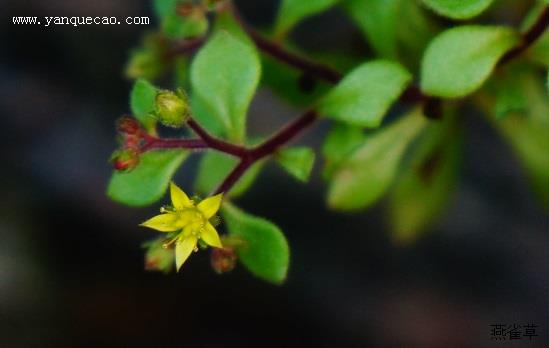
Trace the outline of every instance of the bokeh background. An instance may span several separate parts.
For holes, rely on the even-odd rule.
[[[539,336],[530,342],[522,340],[505,346],[549,347],[549,217],[535,203],[515,159],[495,132],[471,110],[465,117],[469,130],[462,176],[455,198],[440,224],[412,247],[394,247],[387,233],[383,205],[358,215],[340,215],[325,209],[323,182],[317,177],[305,187],[271,164],[239,204],[248,211],[275,221],[286,232],[292,253],[288,282],[279,288],[257,280],[241,268],[220,277],[210,269],[208,253],[195,254],[182,273],[168,276],[144,272],[141,243],[156,234],[136,226],[159,208],[132,209],[109,202],[104,193],[111,171],[108,159],[115,146],[114,121],[128,110],[127,98],[131,84],[122,73],[129,49],[137,45],[144,30],[155,30],[154,20],[151,26],[36,26],[12,25],[11,16],[152,16],[151,4],[144,0],[49,0],[1,0],[0,5],[0,110],[1,114],[0,229],[0,347],[300,347],[478,347],[503,345],[490,340],[490,324],[536,323]],[[357,31],[335,10],[300,25],[294,39],[315,50],[345,42],[366,55],[370,52]],[[251,109],[251,129],[265,135],[300,112],[283,104],[267,90],[261,90]],[[274,0],[236,1],[247,19],[261,27],[271,22],[278,2]],[[186,163],[176,180],[183,186],[190,187],[197,158]],[[499,22],[522,18],[521,6],[497,14]],[[318,145],[326,127],[321,124],[301,140]]]

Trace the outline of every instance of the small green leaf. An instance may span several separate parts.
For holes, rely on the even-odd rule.
[[[320,101],[317,109],[321,115],[356,126],[376,128],[380,125],[384,116],[390,107],[402,93],[412,77],[403,67],[396,63],[380,60],[363,64],[351,72]]]
[[[518,35],[511,29],[503,27],[479,26],[463,26],[450,29],[438,35],[430,44],[423,59],[421,77],[421,87],[424,92],[430,95],[448,98],[463,97],[473,92],[483,84],[489,76],[501,57],[518,42]]]
[[[322,153],[325,159],[325,166],[323,172],[323,177],[327,179],[331,178],[341,161],[345,158],[364,141],[365,137],[364,131],[360,128],[347,125],[343,123],[336,123],[327,134],[322,149]]]
[[[199,37],[206,33],[209,23],[203,12],[199,11],[194,11],[197,12],[184,17],[175,13],[172,13],[164,17],[161,24],[162,30],[167,37],[171,39],[181,39]]]
[[[195,188],[198,193],[205,195],[209,194],[218,187],[221,183],[239,162],[236,158],[217,152],[208,152],[202,157],[199,167],[195,183]],[[228,194],[231,197],[238,197],[247,191],[256,179],[262,167],[264,162],[258,162],[248,169]]]
[[[248,214],[229,203],[224,203],[222,210],[222,215],[227,227],[230,236],[234,236],[243,240],[243,245],[237,249],[237,253],[242,264],[252,273],[256,276],[269,282],[276,284],[280,284],[284,282],[287,275],[289,264],[289,248],[285,237],[281,230],[274,224],[262,218],[256,217]]]
[[[294,27],[297,23],[306,18],[317,14],[327,10],[338,2],[340,0],[282,0],[275,26],[275,37],[282,37]]]
[[[530,74],[522,76],[517,82],[524,90],[528,108],[526,114],[520,114],[516,113],[508,115],[505,119],[500,120],[492,119],[494,126],[498,128],[505,138],[510,144],[523,166],[530,180],[531,185],[534,191],[547,208],[549,207],[549,100],[542,82],[536,71],[532,71]]]
[[[397,23],[400,19],[398,17],[398,11],[403,0],[343,0],[343,5],[348,14],[358,25],[379,57],[390,59],[396,58],[397,54],[397,38],[396,31],[398,27]]]
[[[220,31],[214,35],[200,51],[191,66],[191,77],[193,110],[199,122],[206,126],[211,126],[212,121],[217,124],[217,129],[222,131],[231,141],[243,142],[245,138],[246,115],[248,108],[259,82],[261,71],[260,61],[255,48],[238,39],[226,31]]]
[[[235,17],[230,9],[226,10],[222,10],[218,11],[215,17],[215,21],[213,27],[213,33],[223,32],[224,31],[229,32],[233,36],[242,41],[248,45],[254,48],[254,43],[242,26],[235,18]]]
[[[127,173],[119,172],[115,172],[111,178],[107,191],[107,195],[113,200],[131,206],[145,206],[153,203],[160,199],[164,194],[173,175],[187,157],[189,152],[179,150],[163,150],[146,152],[140,156],[140,163],[135,169]]]
[[[430,124],[420,142],[411,156],[410,165],[398,179],[389,199],[389,213],[394,237],[396,242],[405,244],[415,241],[425,229],[429,227],[444,210],[455,189],[458,177],[458,171],[461,160],[461,147],[462,139],[453,115],[447,114],[442,122]]]
[[[421,59],[426,48],[431,40],[440,32],[439,23],[427,13],[423,9],[417,1],[401,1],[398,13],[398,24],[397,28],[399,61],[415,74],[420,70]]]
[[[154,127],[156,120],[151,114],[155,108],[155,101],[158,89],[146,80],[144,79],[138,79],[133,86],[130,97],[130,104],[131,110],[135,118],[139,120],[147,129]]]
[[[365,208],[374,203],[384,194],[393,181],[398,167],[406,149],[426,124],[425,118],[417,109],[393,124],[371,135],[346,158],[342,160],[334,174],[328,193],[328,205],[334,209],[350,211]]]
[[[487,9],[491,5],[494,0],[422,0],[425,5],[434,11],[443,16],[459,20],[472,18],[478,15]]]
[[[276,153],[276,161],[289,173],[297,179],[304,182],[308,181],[311,172],[314,164],[315,154],[311,148],[307,147],[294,147],[290,148],[285,148]]]
[[[509,116],[503,120],[497,122],[501,131],[511,144],[515,152],[521,161],[528,174],[533,190],[538,196],[547,208],[549,207],[549,122],[534,122],[531,118],[515,114]]]
[[[170,14],[174,13],[175,11],[176,6],[179,0],[154,0],[154,11],[156,15],[159,19],[161,19]]]

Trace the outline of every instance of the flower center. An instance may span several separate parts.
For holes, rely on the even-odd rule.
[[[202,213],[197,209],[193,208],[183,210],[178,213],[178,221],[181,225],[185,234],[194,236],[200,239],[203,229],[205,228],[207,221]]]

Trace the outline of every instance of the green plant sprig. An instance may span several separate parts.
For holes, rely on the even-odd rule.
[[[281,130],[259,146],[253,148],[249,148],[223,141],[212,136],[195,121],[191,117],[186,124],[201,138],[192,140],[150,138],[143,148],[143,152],[154,149],[170,148],[199,149],[210,148],[239,158],[239,163],[214,192],[214,194],[229,191],[238,180],[256,162],[272,154],[280,147],[293,140],[318,119],[316,110],[311,109],[288,125],[284,126]],[[310,60],[297,55],[287,50],[280,45],[265,38],[243,21],[234,6],[229,6],[230,11],[241,26],[251,37],[259,49],[284,63],[300,70],[304,73],[334,84],[342,80],[342,75],[331,67]],[[532,45],[544,32],[549,25],[549,6],[545,6],[535,23],[523,34],[519,44],[510,50],[501,59],[497,65],[503,65],[518,57]],[[426,95],[414,84],[405,89],[399,100],[409,103],[422,103],[424,107],[424,112],[427,116],[436,115],[432,118],[439,118],[441,106],[439,98]],[[178,43],[184,50],[178,51],[179,54],[187,54],[189,49],[197,49],[207,39],[199,38],[188,41],[188,45]]]

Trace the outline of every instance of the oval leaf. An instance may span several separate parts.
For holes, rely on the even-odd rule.
[[[285,237],[281,230],[274,224],[264,219],[250,215],[230,204],[225,203],[222,210],[223,217],[230,235],[242,239],[243,245],[237,248],[237,253],[241,262],[252,273],[256,276],[267,281],[277,284],[281,284],[286,278],[289,265],[289,248]]]
[[[549,99],[537,71],[533,71],[523,76],[517,76],[516,81],[525,93],[527,109],[525,114],[513,113],[503,119],[497,120],[495,115],[491,120],[511,145],[514,151],[521,162],[529,178],[533,190],[544,204],[546,208],[549,208],[549,106]]]
[[[300,21],[308,17],[322,12],[327,10],[338,2],[340,0],[283,0],[281,4],[275,26],[275,36],[280,37],[289,31]]]
[[[140,156],[140,163],[135,169],[127,173],[119,172],[115,172],[111,178],[107,191],[107,195],[115,201],[131,206],[145,206],[154,203],[164,195],[169,183],[175,172],[181,165],[188,155],[188,152],[180,150],[163,150],[161,151],[153,151],[145,153]]]
[[[322,149],[322,154],[325,160],[323,175],[325,179],[331,178],[339,163],[344,159],[356,148],[363,143],[365,136],[364,131],[360,128],[347,125],[348,124],[338,123],[331,128],[326,137]]]
[[[425,5],[440,15],[454,19],[468,19],[478,15],[487,9],[492,4],[493,0],[422,0]]]
[[[384,116],[392,104],[396,101],[412,78],[410,73],[399,64],[387,61],[380,60],[363,64],[351,72],[321,100],[317,109],[321,115],[356,126],[367,127],[378,127],[381,123]]]
[[[261,73],[261,67],[258,55],[254,48],[225,31],[219,31],[199,52],[191,67],[191,83],[193,91],[193,108],[197,102],[202,106],[199,121],[204,121],[204,118],[214,118],[223,128],[225,135],[234,141],[243,142],[246,126],[246,115],[249,106],[258,84]]]
[[[134,84],[130,96],[130,104],[131,110],[135,118],[137,119],[148,129],[152,128],[155,124],[156,120],[151,114],[155,108],[155,102],[158,89],[145,79],[138,79]]]
[[[397,37],[396,33],[399,8],[402,0],[344,0],[343,5],[348,14],[358,25],[379,57],[386,58],[396,58],[397,54]]]
[[[417,110],[369,137],[346,158],[341,162],[333,176],[328,193],[328,205],[334,209],[351,211],[367,207],[377,201],[386,191],[394,179],[398,166],[407,147],[410,143],[423,128],[426,122],[424,116]]]
[[[415,241],[420,235],[444,210],[455,188],[458,177],[458,171],[461,160],[461,134],[456,129],[455,118],[446,117],[452,115],[445,115],[445,122],[430,125],[411,157],[410,165],[398,180],[390,196],[389,205],[389,212],[393,235],[396,242],[405,244]]]
[[[170,14],[174,12],[177,4],[178,0],[154,0],[153,4],[154,6],[154,11],[156,15],[159,19],[161,19]]]
[[[436,37],[431,43],[427,49],[422,62],[421,75],[421,87],[424,92],[430,95],[449,98],[463,97],[473,92],[481,86],[489,76],[501,57],[518,42],[518,35],[511,29],[503,27],[477,26],[463,26],[447,30]]]
[[[280,150],[276,155],[276,161],[289,173],[297,179],[304,182],[308,181],[311,172],[313,168],[315,157],[314,151],[308,147],[294,147]]]
[[[203,35],[208,30],[208,21],[203,12],[199,11],[194,11],[197,12],[184,17],[175,13],[175,12],[164,17],[161,24],[162,30],[167,37],[171,39],[181,39],[198,37]]]

